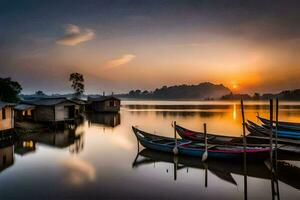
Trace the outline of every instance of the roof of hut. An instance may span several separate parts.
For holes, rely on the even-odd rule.
[[[42,98],[30,100],[22,101],[23,104],[26,104],[40,106],[53,106],[61,103],[66,102],[68,101],[73,103],[78,104],[77,102],[70,100],[64,97],[58,97],[60,98],[55,97],[57,98]]]
[[[89,95],[88,100],[88,102],[100,101],[99,102],[113,99],[116,100],[120,101],[121,100],[113,96],[102,96],[90,97]]]
[[[33,105],[23,104],[19,104],[15,106],[14,109],[16,110],[23,111],[28,109],[32,109],[36,107]]]
[[[7,106],[13,106],[16,104],[12,103],[11,103],[0,101],[0,109]]]
[[[72,98],[69,100],[76,102],[78,104],[82,105],[86,104],[86,100],[80,99],[82,98],[75,97],[73,98]]]

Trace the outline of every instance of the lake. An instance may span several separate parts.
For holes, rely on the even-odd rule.
[[[282,199],[299,199],[300,193],[300,162],[287,160],[278,162],[278,173],[276,178],[272,177],[270,172],[264,163],[248,164],[246,174],[242,162],[210,160],[206,163],[202,163],[198,158],[177,158],[172,155],[155,152],[144,149],[139,145],[130,127],[135,125],[143,130],[167,136],[173,137],[173,130],[170,124],[174,121],[183,126],[195,130],[203,130],[203,123],[207,124],[208,132],[225,135],[241,136],[242,132],[241,112],[239,102],[199,101],[123,101],[121,110],[119,114],[107,114],[89,115],[83,123],[75,129],[52,133],[27,134],[23,139],[12,144],[1,144],[0,149],[0,157],[3,161],[0,165],[0,191],[1,199],[84,199],[88,198],[121,199],[233,199],[268,199],[280,197]],[[268,102],[245,102],[245,118],[257,122],[256,116],[269,117]],[[300,102],[280,102],[279,120],[300,121]],[[272,188],[279,190],[272,193]]]

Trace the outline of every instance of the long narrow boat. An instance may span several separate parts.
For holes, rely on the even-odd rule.
[[[205,135],[203,132],[199,132],[193,131],[183,127],[176,124],[175,127],[175,128],[177,132],[183,139],[195,141],[200,141],[200,142],[204,141],[205,137]],[[233,142],[234,140],[239,141],[240,141],[241,137],[223,136],[215,134],[207,134],[207,140],[212,143],[218,143],[216,144],[225,143]]]
[[[295,131],[299,132],[300,130],[300,123],[296,123],[290,122],[279,121],[278,124],[278,129],[281,130],[286,130]],[[268,127],[270,127],[270,120],[257,116],[257,117],[263,124],[264,125]]]
[[[245,151],[243,146],[231,145],[214,145],[208,144],[208,157],[225,159],[229,158],[233,158],[237,159],[242,158],[245,152],[247,154],[247,159],[263,159],[268,157],[271,149],[268,147],[246,147]],[[145,147],[151,149],[165,152],[172,153],[175,146],[175,139],[167,137],[155,135],[153,134],[147,133],[136,128],[137,127],[132,127],[134,133],[140,143]],[[178,139],[177,142],[178,154],[181,155],[193,156],[198,157],[202,157],[205,151],[205,146],[203,143],[180,139]]]
[[[225,136],[214,134],[207,134],[207,139],[208,143],[214,144],[233,145],[243,145],[243,139],[242,137],[230,136]],[[203,142],[205,138],[204,137],[205,134],[202,132],[193,131],[176,124],[175,128],[177,132],[183,139],[201,142]],[[254,141],[252,138],[249,143],[249,141],[247,142],[247,146],[269,146],[269,144],[264,144],[260,141]],[[253,135],[251,134],[246,137]]]
[[[278,137],[283,138],[296,139],[300,139],[300,132],[289,131],[285,130],[277,130],[277,135]],[[258,132],[267,136],[271,135],[270,134],[270,130],[253,122],[249,120],[248,121],[249,127]],[[276,130],[274,129],[272,129],[273,136],[274,135],[276,134]]]
[[[259,130],[247,123],[246,122],[246,126],[247,130],[251,133],[246,136],[247,140],[247,146],[269,146],[269,131],[265,129],[261,129]],[[207,134],[207,137],[208,143],[212,144],[235,145],[243,145],[243,138],[241,137],[228,136],[224,136],[213,134]],[[280,151],[280,155],[284,153],[284,152],[300,154],[300,141],[298,142],[294,140],[282,138],[280,138],[279,140],[278,138],[278,143],[277,147]],[[204,133],[202,132],[198,132],[190,130],[176,124],[176,128],[175,126],[177,132],[183,139],[201,142],[205,141],[204,140]],[[254,124],[256,123],[251,122]],[[275,144],[275,139],[274,142]]]

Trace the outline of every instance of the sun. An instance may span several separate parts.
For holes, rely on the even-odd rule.
[[[235,82],[232,82],[231,86],[232,90],[236,90],[235,91],[239,89],[239,85]]]

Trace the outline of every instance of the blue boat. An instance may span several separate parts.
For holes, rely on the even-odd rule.
[[[278,130],[283,130],[296,132],[300,132],[300,123],[287,122],[279,121],[278,122]],[[257,118],[261,121],[263,125],[269,128],[270,126],[270,120],[257,116]],[[273,123],[275,123],[274,121]],[[274,126],[273,127],[274,129]]]
[[[287,130],[277,130],[277,136],[281,138],[298,139],[300,139],[300,132],[293,131]],[[251,133],[251,130],[254,130],[264,135],[269,136],[270,134],[270,129],[266,128],[255,123],[249,120],[248,121],[248,125],[249,123],[248,129]],[[275,128],[274,130],[273,128],[272,131],[273,136],[275,136],[276,132]]]
[[[132,127],[134,133],[140,143],[146,148],[147,148],[164,152],[173,153],[174,146],[177,146],[178,154],[182,155],[198,157],[202,157],[205,152],[205,144],[200,142],[188,141],[190,140],[177,139],[156,135],[144,132],[135,127]],[[243,158],[245,152],[247,155],[247,159],[264,159],[268,157],[270,152],[270,147],[248,147],[244,150],[244,146],[230,145],[220,145],[212,144],[214,145],[208,144],[207,149],[208,157],[226,159],[231,158],[229,159],[234,159]]]

